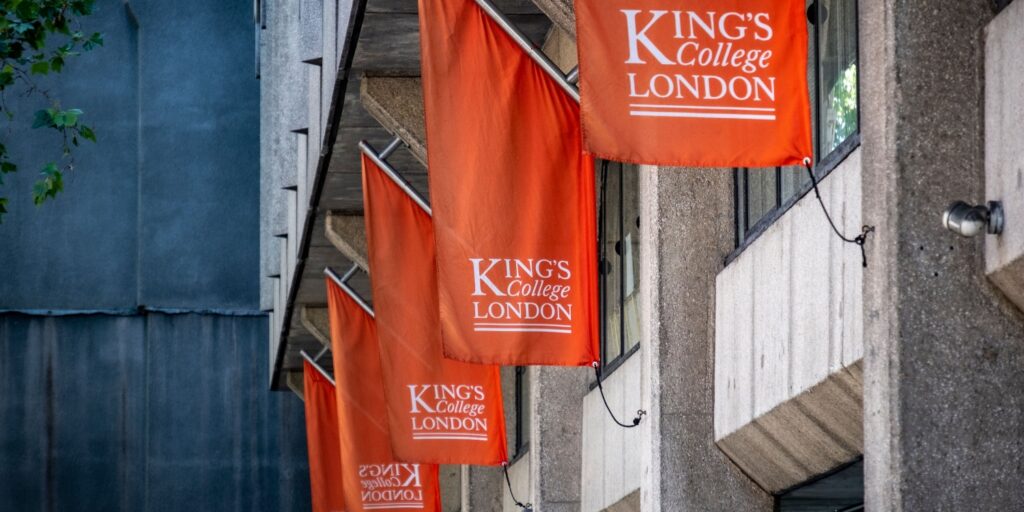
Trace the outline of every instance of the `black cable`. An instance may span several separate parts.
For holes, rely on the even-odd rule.
[[[509,493],[515,505],[522,509],[526,512],[532,512],[533,503],[523,503],[517,500],[512,489],[510,478],[508,472],[508,463],[503,461],[502,466]]]
[[[597,385],[603,402],[608,413],[615,423],[624,428],[633,428],[639,425],[642,419],[647,413],[645,410],[641,409],[637,411],[637,416],[632,420],[632,424],[626,424],[617,419],[615,415],[612,411],[607,400],[603,389],[600,368],[600,363],[595,361],[593,364],[597,381]]]
[[[851,243],[859,246],[862,254],[862,263],[864,268],[868,268],[865,246],[867,236],[875,230],[875,226],[863,225],[861,234],[853,238],[848,238],[838,229],[821,197],[818,187],[817,180],[815,176],[809,158],[805,162],[805,166],[809,174],[815,195],[834,233],[845,243]]]

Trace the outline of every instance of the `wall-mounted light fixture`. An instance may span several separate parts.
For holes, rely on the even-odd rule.
[[[1004,222],[1004,212],[1000,201],[989,201],[987,206],[981,205],[971,205],[962,201],[956,201],[947,208],[943,215],[943,226],[949,230],[964,237],[973,237],[983,233],[998,235],[1003,232]]]

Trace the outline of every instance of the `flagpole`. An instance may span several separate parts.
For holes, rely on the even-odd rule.
[[[579,91],[566,77],[561,71],[543,52],[536,48],[522,32],[501,12],[488,0],[475,0],[476,4],[513,39],[564,91],[579,104],[580,98]]]
[[[333,385],[337,386],[336,385],[334,378],[326,372],[326,370],[319,365],[311,356],[303,350],[299,352],[305,360],[309,363],[325,378]]]
[[[432,216],[432,210],[430,206],[422,196],[413,188],[411,184],[407,181],[388,163],[375,150],[366,140],[359,142],[359,147],[365,155],[369,157],[386,175],[429,215]],[[390,148],[395,146],[394,142],[388,146]],[[397,136],[395,140],[401,140]]]
[[[375,318],[375,313],[369,304],[353,289],[346,283],[359,268],[355,263],[353,267],[346,273],[344,277],[339,277],[329,266],[324,269],[325,274],[330,278],[353,300],[371,317]]]

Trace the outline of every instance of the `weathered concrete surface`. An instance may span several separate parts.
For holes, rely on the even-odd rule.
[[[442,510],[445,512],[458,512],[462,510],[461,497],[462,492],[461,473],[461,466],[455,465],[440,465],[439,469],[440,485],[440,491],[442,503]]]
[[[354,215],[338,212],[329,212],[326,219],[325,228],[326,237],[343,256],[358,265],[364,270],[369,271],[368,260],[368,253],[364,217],[360,215]]]
[[[39,209],[32,204],[31,189],[44,162],[59,159],[59,141],[31,128],[32,111],[45,106],[46,99],[23,100],[20,89],[8,91],[7,105],[19,115],[3,142],[23,168],[4,177],[3,193],[11,199],[0,233],[0,310],[115,310],[121,314],[142,307],[176,310],[213,310],[250,311],[258,309],[259,238],[257,161],[259,90],[253,72],[254,43],[250,1],[242,0],[218,2],[133,0],[97,2],[95,15],[83,19],[82,31],[103,31],[106,45],[69,60],[65,72],[37,82],[65,106],[84,109],[83,121],[95,129],[99,141],[75,148],[75,170],[65,176],[65,192]]]
[[[772,511],[773,499],[740,471],[715,445],[713,422],[715,278],[734,242],[732,173],[717,170],[644,167],[640,168],[642,233],[641,248],[641,300],[643,359],[645,374],[644,405],[650,415],[643,425],[641,501],[644,510],[670,511]]]
[[[308,511],[310,506],[303,406],[291,393],[268,393],[266,386],[265,318],[191,314],[169,315],[151,313],[131,316],[87,315],[56,317],[0,316],[0,504],[1,511],[132,511],[147,512],[193,510]]]
[[[862,285],[863,271],[859,250],[835,237],[814,195],[807,194],[716,276],[715,379],[715,436],[720,447],[752,478],[768,491],[778,492],[843,465],[862,453],[863,433],[860,362],[863,355]],[[822,198],[841,230],[849,234],[861,230],[861,153],[858,148],[820,184]]]
[[[625,429],[614,423],[608,414],[598,389],[594,388],[583,398],[583,409],[581,418],[582,440],[581,512],[596,512],[604,510],[635,492],[638,500],[641,481],[641,458],[636,450],[642,439],[642,428]],[[641,352],[645,349],[643,345],[603,380],[603,386],[609,405],[620,421],[629,422],[636,414],[642,400],[642,384],[644,377]]]
[[[575,38],[576,31],[575,22],[575,16],[573,0],[533,0],[533,3],[543,12],[559,27],[568,34]]]
[[[548,512],[578,511],[580,507],[582,435],[580,418],[582,414],[583,398],[587,390],[588,369],[567,367],[530,367],[527,372],[531,380],[530,467],[530,501],[540,510]]]
[[[863,452],[862,365],[858,363],[832,373],[823,381],[761,415],[717,441],[719,447],[749,476],[768,492],[777,493],[823,475],[856,459]]]
[[[427,165],[426,140],[424,110],[422,95],[422,83],[420,77],[363,76],[360,87],[360,97],[363,107],[386,129],[402,139],[416,158],[425,166]]]
[[[327,347],[331,345],[330,334],[329,313],[327,308],[304,305],[301,308],[300,316],[303,327],[319,341]]]
[[[639,489],[636,490],[603,510],[606,512],[641,512],[641,502]]]
[[[1024,61],[1021,51],[1024,46],[1024,1],[1012,4],[991,22],[986,30],[985,95],[985,199],[1002,201],[1007,221],[1002,236],[986,236],[985,249],[986,272],[990,279],[1024,312],[1024,137],[1019,136],[1024,120],[1024,99],[1020,98],[1021,86],[1024,81]]]
[[[859,361],[863,355],[862,285],[864,268],[858,248],[844,243],[834,235],[813,193],[808,193],[717,275],[716,282],[715,378],[715,439],[721,439],[783,403]],[[845,233],[857,233],[861,227],[861,153],[858,148],[823,180],[819,188],[834,220]]]
[[[542,48],[543,51],[553,63],[557,65],[565,74],[578,64],[578,56],[576,44],[574,38],[568,33],[554,25],[549,31]]]
[[[945,207],[954,199],[982,199],[984,188],[982,31],[992,16],[990,3],[983,0],[931,3],[884,0],[860,3],[861,44],[861,105],[863,164],[863,219],[878,229],[867,245],[870,267],[865,274],[864,308],[865,330],[864,386],[866,506],[871,511],[956,510],[1022,510],[1024,503],[1020,486],[1024,473],[1024,337],[1024,318],[983,275],[982,239],[964,240],[943,229],[939,220]]]
[[[502,469],[497,467],[463,465],[462,470],[462,491],[461,496],[462,512],[501,512],[502,508],[503,487],[504,483]]]

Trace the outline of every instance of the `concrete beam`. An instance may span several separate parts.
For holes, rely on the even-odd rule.
[[[869,266],[864,279],[864,350],[865,484],[867,510],[882,512],[942,508],[950,510],[1024,510],[1020,482],[1024,480],[1024,398],[1024,317],[983,274],[983,239],[962,239],[944,229],[938,219],[951,200],[984,198],[985,138],[994,135],[984,130],[985,81],[983,33],[994,15],[989,0],[967,0],[943,4],[883,0],[859,3],[861,40],[859,72],[863,162],[863,220],[877,228],[867,244]],[[1002,15],[1022,6],[1017,0]],[[1019,86],[1007,92],[1017,96]]]
[[[425,123],[421,79],[417,77],[364,76],[361,80],[360,96],[363,107],[386,129],[401,138],[409,148],[412,154],[426,167],[427,163]]]
[[[533,0],[533,2],[552,22],[574,38],[576,33],[575,16],[573,0]]]
[[[304,305],[301,307],[300,318],[303,327],[319,341],[326,346],[330,348],[330,330],[328,309],[325,307],[319,307]]]
[[[584,395],[587,389],[588,368],[555,367],[534,366],[528,369],[531,396],[530,447],[530,500],[537,510],[556,512],[578,511],[580,507],[582,464],[582,426],[581,421]],[[600,449],[600,447],[587,447],[587,449]]]
[[[300,400],[304,401],[304,376],[302,372],[290,371],[286,373],[286,383],[289,389],[297,395]]]
[[[549,59],[565,73],[567,73],[578,64],[578,56],[576,43],[574,37],[557,26],[552,26],[548,33],[543,45],[542,50]]]
[[[777,493],[824,474],[859,457],[863,451],[862,390],[862,365],[858,363],[830,375],[817,385],[780,405],[718,441],[719,447],[749,476],[768,492]]]
[[[1024,82],[1024,64],[1019,50],[1024,47],[1024,4],[1018,2],[1008,6],[986,29],[985,96],[985,153],[986,187],[984,199],[1002,201],[1007,223],[1002,236],[986,236],[985,255],[987,276],[1024,312],[1024,221],[1024,165],[1024,141],[1020,136],[1020,125],[1024,115],[1024,103],[1019,94],[1020,84]],[[965,197],[964,200],[982,199]]]
[[[325,229],[327,239],[347,258],[368,272],[368,253],[364,219],[362,215],[356,215],[337,212],[329,212],[326,218]]]
[[[642,236],[641,241],[641,344],[645,378],[644,403],[649,415],[643,422],[641,501],[643,510],[679,510],[767,512],[773,510],[773,498],[748,477],[715,445],[714,402],[715,279],[726,255],[734,246],[733,176],[714,169],[644,168],[640,169]]]

